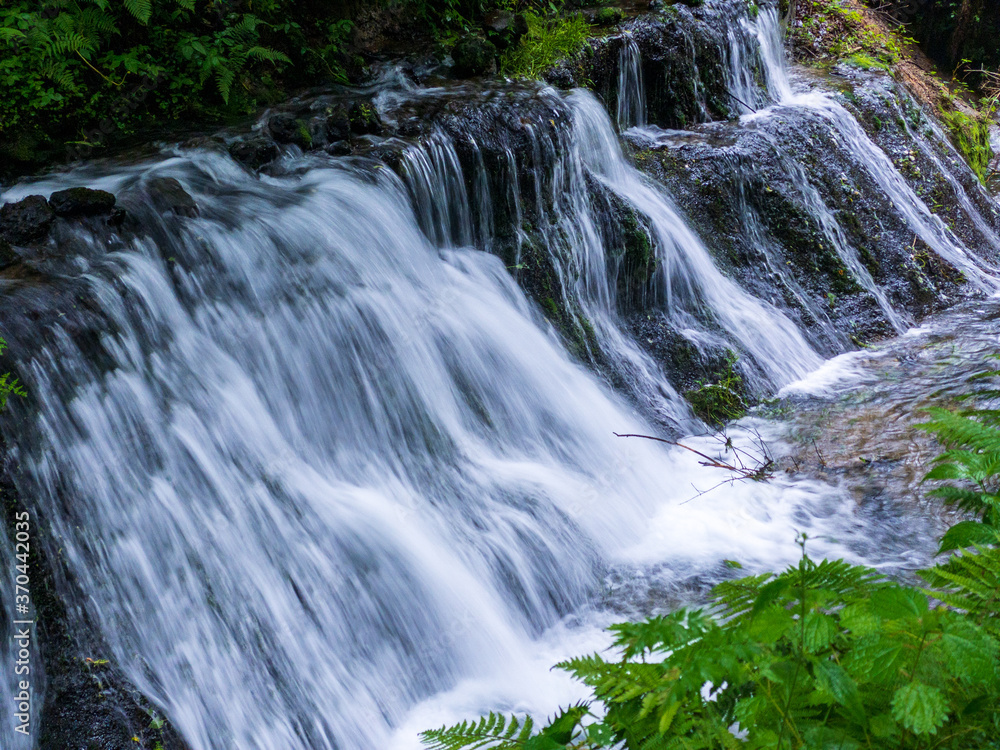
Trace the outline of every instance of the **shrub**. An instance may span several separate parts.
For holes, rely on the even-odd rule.
[[[875,570],[838,561],[815,562],[807,556],[803,536],[801,561],[778,575],[768,573],[724,582],[714,587],[710,606],[611,627],[618,658],[608,659],[596,654],[558,664],[591,687],[594,701],[570,706],[539,729],[529,720],[491,714],[481,720],[424,732],[421,739],[433,750],[485,749],[502,750],[691,749],[771,750],[827,748],[889,750],[1000,748],[1000,411],[985,409],[957,412],[935,409],[923,428],[936,434],[947,446],[925,479],[948,482],[931,493],[979,517],[953,526],[942,539],[941,552],[957,551],[948,560],[919,574],[932,588],[925,590],[891,581]]]

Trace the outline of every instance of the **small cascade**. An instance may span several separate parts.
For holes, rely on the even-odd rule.
[[[402,156],[402,171],[422,230],[434,244],[444,247],[468,246],[473,243],[473,220],[470,201],[461,164],[453,143],[448,137],[440,133],[436,133],[419,145],[406,149]],[[482,193],[478,189],[473,197],[481,208]]]
[[[643,79],[641,54],[638,46],[630,33],[622,36],[622,46],[619,56],[618,71],[617,107],[616,122],[620,132],[632,127],[640,127],[646,125],[645,85]]]

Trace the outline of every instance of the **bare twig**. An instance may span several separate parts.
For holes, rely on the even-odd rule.
[[[666,439],[648,435],[612,433],[619,437],[633,437],[652,440],[675,446],[689,451],[704,459],[698,464],[711,468],[716,468],[728,471],[734,476],[729,481],[744,480],[765,481],[773,476],[774,461],[767,452],[761,440],[760,445],[763,449],[763,457],[759,459],[754,457],[755,466],[748,466],[743,463],[742,456],[752,458],[750,454],[736,447],[729,438],[722,436],[726,448],[733,451],[734,463],[727,463],[721,459],[715,458],[684,444]]]

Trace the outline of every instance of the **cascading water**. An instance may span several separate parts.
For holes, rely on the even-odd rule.
[[[617,95],[617,127],[622,131],[634,126],[646,126],[645,86],[643,80],[641,55],[638,45],[630,34],[625,34],[622,39],[622,47],[620,52],[618,65],[619,77]]]
[[[555,658],[601,645],[596,630],[608,617],[593,603],[610,569],[673,582],[720,568],[723,558],[772,569],[795,557],[794,532],[828,533],[810,551],[858,559],[850,540],[879,533],[859,526],[852,501],[828,485],[788,478],[736,487],[686,503],[707,480],[694,455],[649,443],[616,440],[612,432],[652,432],[647,415],[691,426],[689,410],[653,362],[624,331],[587,183],[593,181],[648,219],[657,265],[652,303],[695,343],[734,343],[773,388],[819,365],[819,359],[788,318],[723,275],[662,189],[626,162],[609,116],[591,95],[577,91],[562,100],[573,116],[559,143],[527,122],[531,153],[506,153],[511,193],[492,196],[482,160],[466,175],[455,142],[441,132],[402,153],[399,178],[374,161],[302,159],[289,177],[255,178],[215,152],[180,152],[87,179],[120,194],[144,231],[129,241],[79,228],[61,252],[102,244],[112,250],[98,260],[80,261],[90,298],[106,323],[96,354],[58,325],[31,354],[33,442],[18,446],[19,489],[47,518],[86,609],[127,677],[160,706],[194,750],[411,747],[418,729],[496,707],[545,713],[574,697],[572,685],[546,671]],[[519,167],[534,165],[536,212],[549,218],[539,231],[568,292],[605,352],[641,395],[645,416],[572,359],[497,256],[487,254],[495,228],[485,205],[509,203],[521,247]],[[888,169],[881,179],[930,245],[979,268]],[[137,199],[156,177],[178,179],[201,207],[200,218],[161,216]],[[79,183],[72,174],[18,187],[4,199]],[[805,99],[847,138],[856,132],[831,104]],[[886,538],[874,546],[877,560],[909,559],[912,552]],[[32,746],[4,724],[0,744],[16,750]],[[641,95],[630,102],[624,123],[641,124]],[[772,93],[783,90],[781,66],[768,65]],[[859,137],[848,142],[878,166],[878,158]],[[29,419],[24,404],[12,404],[16,419]]]
[[[799,93],[793,92],[785,67],[780,28],[776,10],[770,7],[761,11],[757,21],[757,34],[766,71],[767,88],[776,105],[750,117],[780,117],[783,109],[793,108],[823,119],[836,134],[843,149],[854,156],[859,167],[870,174],[898,212],[904,217],[912,232],[943,258],[962,271],[969,280],[984,291],[995,292],[1000,286],[997,269],[966,249],[940,218],[933,214],[900,174],[887,155],[867,135],[852,115],[828,95],[809,90]],[[891,319],[898,329],[902,322],[895,313]],[[967,201],[963,189],[958,189],[959,200]],[[879,299],[880,305],[889,306],[883,294]],[[867,286],[870,277],[861,276],[860,280]],[[852,265],[861,266],[855,257]],[[975,216],[977,211],[971,210],[970,215]],[[843,243],[837,243],[842,252]]]

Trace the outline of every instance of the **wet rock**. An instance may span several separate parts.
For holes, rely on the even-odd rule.
[[[109,227],[119,227],[123,225],[130,215],[128,213],[124,208],[116,207],[111,212],[106,222]]]
[[[3,239],[0,239],[0,269],[6,268],[19,262],[20,258],[14,250],[10,243]]]
[[[483,24],[483,28],[496,32],[503,32],[513,28],[515,15],[512,11],[506,10],[495,10],[490,12],[484,17]]]
[[[47,234],[56,215],[44,197],[40,195],[31,195],[15,203],[9,203],[0,207],[0,236],[13,244],[22,244],[43,239]]]
[[[284,143],[296,145],[305,150],[312,147],[312,138],[307,124],[291,113],[280,113],[273,116],[268,120],[267,127],[272,137],[279,143]]]
[[[280,152],[279,148],[273,140],[265,136],[261,135],[238,139],[229,146],[229,153],[237,161],[253,170],[258,170],[262,166],[276,158]]]
[[[49,199],[49,204],[57,215],[65,217],[76,216],[92,216],[111,212],[116,202],[115,196],[110,192],[82,187],[76,187],[52,193]]]
[[[369,134],[377,134],[382,132],[382,122],[377,110],[371,102],[357,101],[352,104],[348,113],[351,132],[358,135]]]
[[[168,177],[156,177],[147,181],[146,187],[153,205],[159,212],[171,212],[178,216],[195,217],[199,215],[199,209],[193,197],[187,192],[176,178]]]
[[[339,140],[328,145],[323,149],[329,154],[335,156],[341,156],[350,155],[352,152],[352,148],[350,142],[346,140]]]
[[[475,77],[495,74],[497,49],[492,42],[474,35],[468,35],[458,42],[452,52],[454,63],[454,71],[457,75],[465,77]]]
[[[328,141],[332,143],[339,141],[349,141],[352,133],[352,123],[349,108],[344,105],[338,105],[327,108],[325,120],[325,136]]]

